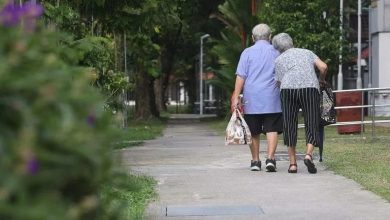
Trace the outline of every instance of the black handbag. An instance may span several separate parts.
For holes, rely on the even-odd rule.
[[[337,123],[336,122],[336,117],[335,102],[335,98],[331,87],[327,84],[320,88],[320,115],[321,113],[320,122],[320,126],[324,126]]]

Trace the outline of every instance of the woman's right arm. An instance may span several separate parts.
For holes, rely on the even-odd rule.
[[[234,108],[240,107],[239,104],[239,95],[240,95],[245,82],[245,79],[238,75],[237,74],[235,84],[235,88],[232,94],[231,101],[231,112],[232,112],[236,109]]]
[[[328,68],[326,63],[321,60],[322,59],[317,58],[315,61],[315,65],[318,69],[320,73],[320,81],[325,81],[327,70]]]

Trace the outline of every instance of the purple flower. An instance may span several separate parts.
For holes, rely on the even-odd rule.
[[[39,167],[39,163],[37,159],[34,155],[30,155],[28,159],[27,160],[26,165],[26,169],[27,173],[31,175],[35,175],[39,170],[40,166]]]
[[[33,2],[30,0],[23,5],[21,9],[21,13],[23,17],[24,25],[24,29],[26,32],[30,32],[34,31],[36,24],[36,18],[40,17],[43,13],[43,7],[39,4],[35,4],[37,3]]]
[[[0,11],[0,24],[1,24],[7,27],[14,26],[18,25],[22,20],[24,21],[25,25],[24,29],[27,31],[31,31],[34,30],[36,22],[36,18],[37,18],[43,14],[43,7],[39,4],[37,4],[31,0],[25,3],[21,6],[19,5],[15,5],[12,0],[10,0]]]
[[[86,119],[87,124],[91,127],[92,127],[94,126],[96,122],[96,118],[94,114],[89,114]]]
[[[22,14],[24,17],[33,19],[39,17],[43,14],[43,7],[39,4],[37,4],[30,0],[23,5],[21,9],[22,13]]]
[[[16,25],[20,22],[21,18],[21,7],[18,5],[14,5],[13,1],[10,1],[1,9],[0,14],[0,23],[7,27]]]

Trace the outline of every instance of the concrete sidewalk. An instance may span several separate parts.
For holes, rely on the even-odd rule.
[[[163,137],[147,142],[142,146],[127,149],[122,151],[124,160],[123,165],[133,172],[141,173],[152,176],[158,181],[157,190],[160,198],[150,204],[144,219],[175,219],[179,220],[194,219],[222,219],[226,220],[235,219],[313,219],[317,220],[326,219],[354,219],[381,220],[390,219],[390,204],[373,193],[363,189],[361,185],[327,170],[316,160],[318,174],[309,174],[302,160],[303,156],[299,157],[297,174],[288,174],[288,159],[285,146],[278,146],[277,163],[278,173],[268,173],[263,170],[258,172],[249,172],[250,154],[247,146],[224,146],[224,138],[202,123],[193,123],[185,124],[169,124],[165,130]],[[264,151],[266,146],[263,141],[261,158],[264,167],[265,156]]]

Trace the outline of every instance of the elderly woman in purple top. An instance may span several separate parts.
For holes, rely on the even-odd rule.
[[[273,38],[272,45],[282,54],[275,60],[275,71],[276,79],[280,84],[283,118],[283,123],[284,143],[288,148],[290,160],[289,173],[297,173],[296,152],[298,116],[299,109],[302,109],[304,118],[305,128],[306,144],[307,148],[304,163],[307,167],[309,173],[316,173],[317,170],[313,162],[312,155],[315,146],[319,145],[319,127],[320,109],[319,105],[320,101],[319,84],[315,70],[317,68],[320,73],[320,81],[323,82],[326,76],[327,66],[318,56],[308,49],[294,48],[292,39],[287,33],[280,33]]]
[[[244,118],[247,123],[252,135],[252,143],[250,146],[252,157],[250,170],[255,171],[261,170],[261,164],[259,152],[260,144],[260,133],[266,133],[268,148],[266,163],[266,171],[271,172],[276,172],[276,165],[275,154],[278,138],[278,133],[281,133],[283,129],[282,114],[280,96],[280,92],[275,80],[274,67],[275,60],[279,53],[270,43],[271,35],[271,31],[268,25],[264,24],[257,24],[252,31],[252,38],[255,43],[250,47],[246,48],[242,53],[237,68],[236,75],[235,89],[231,98],[231,107],[232,111],[240,105],[238,97],[243,89],[243,100]]]

